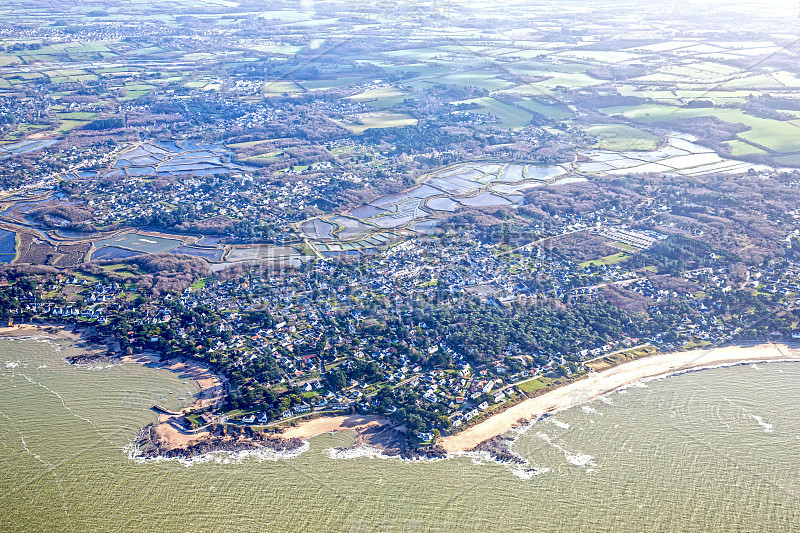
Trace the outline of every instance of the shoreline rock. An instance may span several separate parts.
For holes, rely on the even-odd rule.
[[[228,452],[232,453],[259,450],[268,450],[280,453],[287,453],[296,451],[306,444],[302,439],[294,438],[286,439],[272,433],[253,430],[248,428],[237,434],[229,434],[218,427],[213,428],[212,435],[189,445],[185,447],[170,447],[161,440],[153,423],[144,428],[133,442],[134,450],[131,457],[149,460],[162,458],[169,459],[190,459],[214,452]]]
[[[511,436],[503,434],[492,438],[482,442],[470,451],[475,452],[480,452],[488,454],[493,460],[501,463],[519,465],[527,465],[529,462],[511,450],[511,446],[516,439]]]
[[[122,358],[112,353],[104,353],[90,354],[84,354],[73,356],[68,356],[63,359],[69,364],[76,365],[83,365],[106,364],[110,363],[113,364],[119,364],[123,363]]]

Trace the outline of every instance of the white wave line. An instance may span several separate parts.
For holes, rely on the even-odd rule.
[[[17,433],[19,437],[23,448],[25,452],[32,456],[38,461],[46,467],[47,471],[51,473],[59,487],[60,491],[59,492],[61,499],[61,503],[62,511],[68,516],[69,514],[66,505],[64,497],[65,492],[64,492],[62,483],[55,471],[55,465],[43,459],[29,448],[28,447],[22,432],[15,427],[12,419],[0,410],[0,414],[10,422],[12,427]]]
[[[91,425],[102,439],[108,443],[113,445],[113,443],[101,433],[99,429],[94,422],[75,413],[71,408],[67,406],[60,394],[39,382],[37,382],[25,374],[19,373],[19,375],[23,377],[32,384],[35,384],[41,387],[57,397],[61,402],[63,407],[74,417]]]
[[[540,431],[537,436],[555,448],[564,453],[566,459],[572,464],[579,467],[590,466],[596,466],[596,464],[593,457],[586,454],[574,453],[570,452],[551,440],[548,435]]]

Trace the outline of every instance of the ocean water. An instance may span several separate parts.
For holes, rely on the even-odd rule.
[[[125,450],[140,428],[157,417],[148,407],[156,403],[178,408],[183,393],[188,404],[198,388],[186,377],[164,370],[130,365],[68,366],[61,359],[77,350],[66,342],[2,340],[0,344],[0,531],[340,531],[349,532],[398,531],[797,531],[800,519],[800,363],[780,363],[740,366],[692,373],[646,383],[558,413],[519,431],[513,448],[537,469],[538,475],[469,454],[440,461],[407,462],[381,458],[367,449],[344,453],[334,450],[352,443],[352,432],[318,436],[298,457],[212,455],[209,460],[189,465],[175,461],[136,463]]]

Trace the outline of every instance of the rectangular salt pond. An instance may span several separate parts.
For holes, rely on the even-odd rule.
[[[16,234],[14,232],[3,229],[0,229],[0,255],[6,255],[10,254],[12,258],[15,252],[15,244],[16,246],[15,238]]]
[[[0,146],[0,156],[12,154],[24,154],[56,144],[59,140],[50,139],[45,140],[28,140],[16,143]]]
[[[429,181],[428,184],[449,193],[465,194],[481,187],[478,183],[461,179],[457,177],[453,177],[449,178],[435,178]]]
[[[459,204],[455,202],[449,198],[435,198],[427,201],[426,206],[432,210],[452,212],[458,208]]]
[[[152,236],[146,236],[134,233],[130,233],[126,235],[99,240],[94,242],[94,246],[99,249],[107,246],[111,246],[149,253],[160,253],[169,251],[182,245],[182,241],[175,239],[170,239]]]
[[[455,200],[466,206],[477,207],[504,206],[512,203],[510,200],[492,193],[484,192],[474,197],[464,198],[455,198]]]
[[[303,224],[302,229],[305,235],[311,238],[321,238],[328,239],[333,237],[331,232],[335,229],[335,225],[328,222],[317,219],[314,219]]]
[[[249,260],[258,260],[299,257],[300,253],[296,248],[285,246],[261,245],[256,246],[232,249],[225,259],[230,262]]]
[[[111,260],[126,259],[144,254],[142,252],[125,249],[114,246],[106,246],[93,252],[91,256],[92,260]]]
[[[724,161],[715,153],[705,153],[703,154],[695,154],[670,158],[659,162],[661,164],[677,169],[688,169],[693,167],[714,164]]]

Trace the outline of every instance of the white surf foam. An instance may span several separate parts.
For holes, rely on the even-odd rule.
[[[558,427],[562,429],[568,429],[571,427],[568,423],[560,421],[551,417],[547,419],[547,420]]]
[[[763,429],[765,433],[772,433],[773,431],[773,425],[769,423],[764,421],[763,418],[757,415],[750,415]]]
[[[359,445],[359,446],[340,448],[329,448],[324,451],[331,459],[345,459],[368,458],[373,459],[377,458],[386,459],[391,458],[386,455],[378,448],[366,445]]]
[[[546,434],[538,431],[537,436],[553,447],[562,452],[569,463],[582,468],[589,466],[597,466],[592,456],[585,454],[568,451],[556,443]]]

